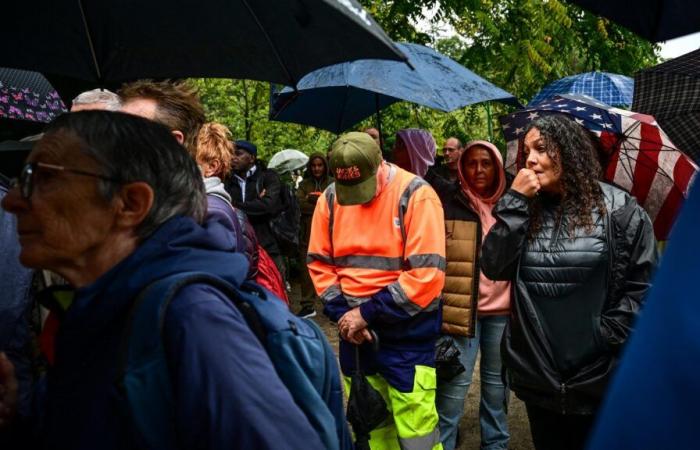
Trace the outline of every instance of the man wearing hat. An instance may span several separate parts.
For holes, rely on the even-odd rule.
[[[424,180],[392,164],[384,162],[377,143],[367,133],[353,132],[342,136],[333,144],[330,162],[331,171],[336,180],[318,200],[313,219],[307,262],[317,292],[324,303],[324,313],[333,321],[339,323],[341,368],[347,379],[355,370],[355,346],[359,346],[359,362],[371,385],[380,392],[390,413],[389,417],[370,433],[370,445],[374,448],[441,449],[435,400],[434,346],[440,327],[440,295],[445,279],[445,230],[442,207],[435,192]]]
[[[234,154],[232,160],[232,176],[226,181],[226,189],[231,196],[233,205],[246,213],[254,229],[260,244],[273,259],[280,272],[284,278],[284,261],[277,241],[269,226],[270,221],[282,208],[280,195],[281,183],[279,177],[274,171],[265,169],[257,163],[257,147],[253,143],[243,140],[235,140],[234,145]]]

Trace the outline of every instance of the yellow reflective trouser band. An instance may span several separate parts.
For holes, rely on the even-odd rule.
[[[425,366],[415,366],[414,388],[412,392],[400,392],[393,388],[379,375],[366,376],[368,381],[382,396],[386,402],[391,417],[370,433],[370,449],[375,450],[442,450],[438,426],[438,416],[435,405],[435,398],[436,380],[435,369]],[[350,377],[344,377],[346,392],[350,391]]]

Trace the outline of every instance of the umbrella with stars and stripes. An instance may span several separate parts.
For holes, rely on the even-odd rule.
[[[645,209],[653,221],[656,238],[663,241],[667,238],[675,218],[689,191],[698,169],[697,165],[687,156],[676,148],[652,116],[632,112],[615,108],[583,95],[557,95],[532,107],[518,111],[500,118],[503,131],[507,144],[506,169],[513,173],[525,166],[522,148],[522,140],[529,123],[538,117],[554,114],[565,114],[598,137],[599,145],[605,160],[601,161],[605,180],[630,192]]]

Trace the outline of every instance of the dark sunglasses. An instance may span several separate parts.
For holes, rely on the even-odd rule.
[[[15,178],[10,181],[11,188],[18,187],[23,198],[28,200],[32,194],[34,186],[34,176],[38,169],[57,171],[61,171],[74,174],[93,177],[112,182],[118,183],[120,180],[99,174],[75,169],[67,168],[63,166],[39,162],[32,162],[24,165],[20,173],[19,177]]]

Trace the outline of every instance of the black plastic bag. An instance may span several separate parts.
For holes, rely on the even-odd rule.
[[[435,358],[437,378],[443,381],[449,381],[466,370],[460,361],[459,357],[461,354],[460,350],[457,348],[452,338],[448,336],[444,336],[437,341]]]

